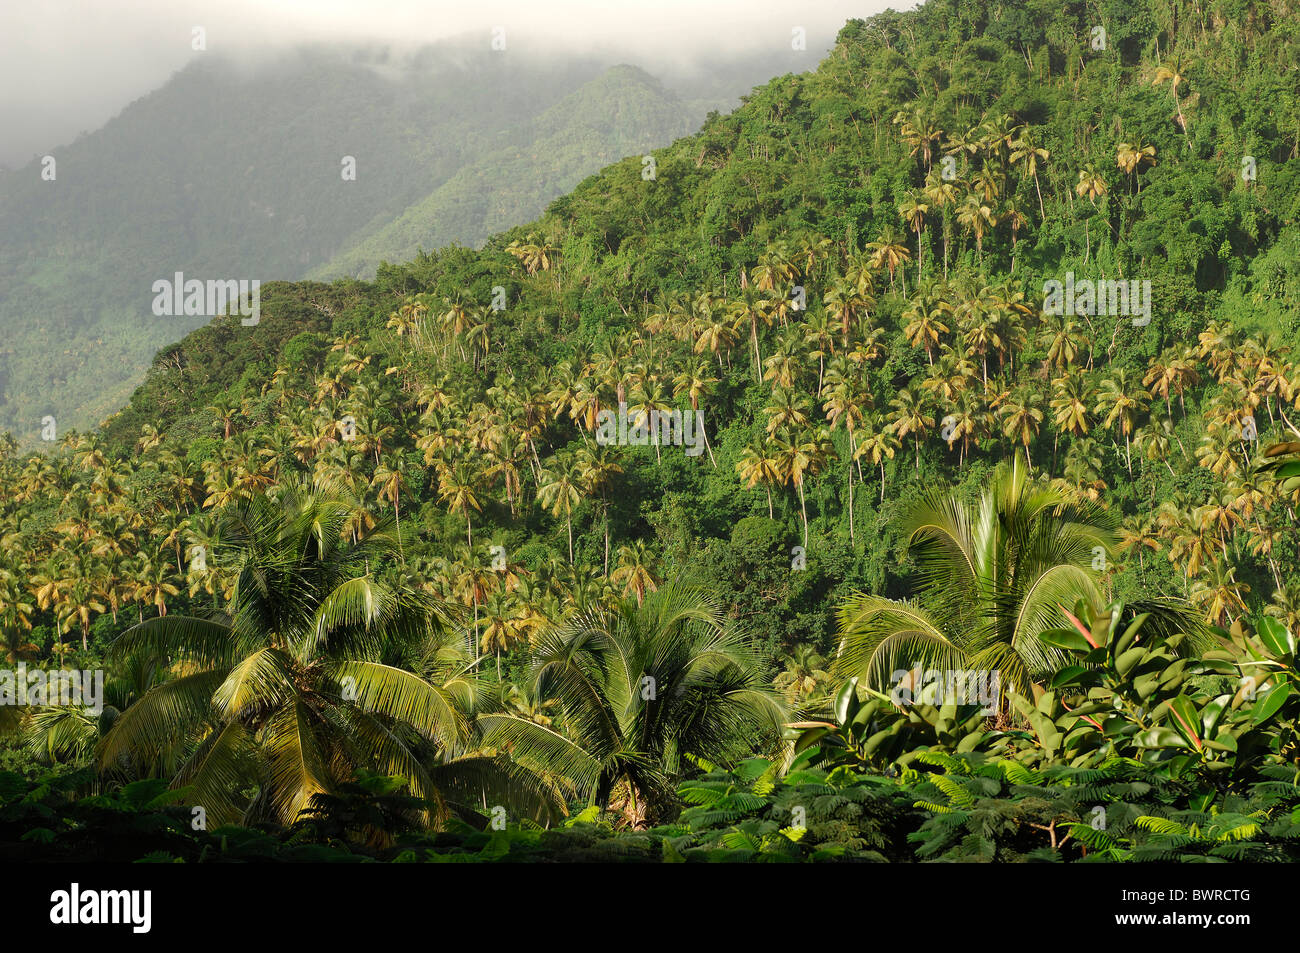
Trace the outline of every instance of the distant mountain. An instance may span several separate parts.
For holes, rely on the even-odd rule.
[[[496,148],[458,171],[394,219],[365,236],[360,242],[311,272],[311,277],[372,276],[380,261],[406,261],[422,250],[431,250],[454,242],[476,246],[495,233],[541,214],[549,201],[569,191],[593,171],[631,154],[647,151],[693,131],[704,117],[638,67],[623,65],[609,69],[533,119],[512,135],[513,143]]]
[[[131,104],[104,127],[55,152],[52,181],[39,161],[0,176],[0,425],[28,444],[36,440],[46,415],[55,416],[59,432],[92,425],[123,404],[158,350],[211,318],[154,316],[152,283],[181,271],[187,278],[262,280],[369,274],[383,259],[400,260],[447,243],[478,244],[491,233],[537,216],[547,203],[611,161],[665,144],[697,127],[709,110],[729,106],[751,83],[792,64],[754,56],[679,74],[672,90],[642,69],[587,57],[502,54],[446,42],[399,60],[379,49],[310,48],[255,65],[208,58],[179,72],[163,87]],[[355,160],[355,179],[344,178],[346,156]]]

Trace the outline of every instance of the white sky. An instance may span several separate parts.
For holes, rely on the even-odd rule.
[[[888,7],[910,9],[916,0],[493,0],[137,0],[0,0],[0,166],[14,166],[100,126],[133,100],[161,86],[172,73],[200,54],[190,48],[193,27],[204,27],[209,53],[237,53],[321,40],[383,41],[401,45],[413,45],[475,30],[504,26],[508,38],[535,48],[582,51],[594,48],[681,60],[761,47],[788,49],[792,26],[804,26],[811,41],[816,34],[831,37],[849,18],[870,16]]]

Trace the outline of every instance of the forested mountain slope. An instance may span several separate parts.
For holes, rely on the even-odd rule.
[[[489,233],[535,216],[554,198],[609,161],[665,143],[699,125],[707,110],[728,102],[743,89],[729,76],[702,75],[683,84],[687,102],[642,71],[597,58],[487,49],[487,44],[468,39],[440,44],[400,58],[385,49],[302,48],[276,58],[242,61],[208,53],[98,130],[54,151],[51,170],[40,160],[0,177],[0,425],[32,444],[48,414],[64,429],[95,424],[127,399],[156,351],[208,319],[152,314],[152,283],[180,271],[192,278],[274,281],[312,274],[372,273],[378,263],[449,243],[479,244]],[[752,73],[761,67],[752,57],[740,65]]]
[[[395,218],[312,272],[312,278],[329,278],[341,275],[371,278],[380,262],[410,260],[419,252],[457,243],[475,248],[491,235],[541,212],[550,200],[568,191],[591,170],[630,155],[640,154],[694,129],[701,120],[651,76],[634,66],[614,67],[512,132],[513,140],[463,168]]]
[[[12,632],[26,579],[35,585],[32,644],[102,642],[146,615],[239,613],[240,570],[277,556],[245,528],[274,526],[276,500],[295,521],[306,485],[327,494],[338,548],[389,545],[350,587],[339,625],[380,584],[460,607],[464,658],[495,691],[483,721],[443,752],[502,753],[639,824],[671,816],[670,783],[709,763],[772,752],[773,701],[823,717],[893,718],[845,678],[882,687],[892,665],[932,660],[1006,672],[1005,688],[1041,703],[1030,717],[999,693],[993,737],[1016,716],[1035,727],[1030,763],[1044,766],[1089,732],[1044,687],[1085,677],[1100,639],[1135,647],[1154,671],[1138,700],[1115,687],[1125,741],[1200,761],[1229,757],[1188,732],[1189,707],[1237,684],[1173,686],[1154,726],[1144,698],[1210,647],[1260,631],[1291,667],[1295,645],[1275,633],[1300,625],[1299,480],[1271,468],[1264,448],[1299,439],[1300,102],[1295,85],[1300,26],[1294,2],[1015,3],[999,7],[954,0],[848,23],[816,72],[778,77],[690,137],[610,165],[552,204],[538,220],[491,238],[481,250],[450,247],[379,269],[375,279],[269,285],[258,327],[220,319],[162,351],[128,405],[97,431],[69,436],[56,454],[5,460],[4,545]],[[688,444],[638,442],[609,421],[618,414],[697,413]],[[709,652],[681,634],[679,610],[726,637],[717,666],[675,653]],[[532,678],[571,650],[581,653],[590,693]],[[638,703],[640,664],[667,666],[664,709]],[[722,697],[746,703],[677,747],[700,710]],[[334,536],[284,559],[336,554]],[[1250,758],[1291,758],[1275,736]],[[604,611],[600,645],[574,648]],[[1130,752],[1112,738],[1078,757]],[[935,746],[963,738],[946,714]]]
[[[617,544],[645,540],[661,566],[734,556],[696,542],[728,539],[741,516],[767,513],[762,481],[746,491],[746,460],[780,455],[778,438],[818,447],[804,492],[816,569],[785,586],[889,585],[889,518],[927,481],[975,481],[988,463],[1027,449],[1035,469],[1101,498],[1133,524],[1122,580],[1183,593],[1203,573],[1183,574],[1194,539],[1213,545],[1215,558],[1194,565],[1258,605],[1277,588],[1267,555],[1251,552],[1251,519],[1224,518],[1239,540],[1202,521],[1202,507],[1231,501],[1259,444],[1233,439],[1235,419],[1253,413],[1261,441],[1281,436],[1294,393],[1297,297],[1297,107],[1289,55],[1296,38],[1284,4],[1256,5],[1248,23],[1229,22],[1212,6],[1203,22],[1171,22],[1163,4],[1107,10],[1108,49],[1091,50],[1092,20],[1085,8],[1009,7],[1003,20],[987,20],[972,7],[929,4],[919,12],[849,24],[816,73],[780,78],[755,91],[744,107],[657,153],[653,181],[633,157],[584,182],[536,223],[502,235],[480,253],[450,250],[382,270],[375,284],[289,286],[267,296],[267,318],[254,330],[218,323],[159,356],[151,379],[107,432],[116,444],[144,423],[200,434],[216,395],[245,406],[232,432],[287,441],[319,424],[278,420],[268,387],[323,393],[336,415],[358,381],[370,392],[364,415],[394,432],[384,443],[406,463],[407,504],[436,515],[440,454],[426,449],[438,427],[545,427],[536,459],[524,469],[513,519],[499,477],[488,476],[494,439],[475,450],[450,440],[488,515],[513,542],[551,540],[567,556],[564,522],[534,500],[533,482],[578,465],[569,455],[591,445],[590,418],[564,394],[584,395],[589,409],[644,402],[690,406],[680,375],[696,375],[716,461],[610,447],[623,464],[622,491],[607,501],[588,485],[574,505],[575,549],[603,565],[606,524]],[[1067,275],[1151,281],[1151,323],[1137,327],[1131,317],[1041,315],[1044,282]],[[774,463],[767,481],[795,542],[803,538],[798,492]],[[453,342],[417,349],[384,326],[400,306],[422,315],[423,341]],[[804,593],[790,598],[813,616],[795,630],[826,637],[829,608]],[[520,240],[549,248],[549,264],[517,260],[505,247]],[[872,449],[852,465],[848,419]],[[786,302],[795,283],[806,287],[807,313]],[[487,311],[496,285],[507,291],[506,311]],[[427,406],[431,387],[449,395],[437,416]],[[272,343],[311,328],[287,354]],[[1242,156],[1255,157],[1257,178],[1241,180]],[[854,489],[855,540],[849,545],[848,490]],[[324,350],[330,336],[346,335],[347,348]],[[947,158],[958,171],[952,183],[941,176]],[[371,361],[346,371],[346,353]]]

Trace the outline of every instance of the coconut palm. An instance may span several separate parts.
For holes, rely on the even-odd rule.
[[[238,577],[227,613],[204,618],[173,615],[148,620],[122,634],[110,648],[115,659],[140,654],[182,662],[186,673],[151,689],[120,715],[98,749],[98,765],[104,773],[130,772],[132,765],[184,737],[187,755],[171,777],[174,787],[187,787],[216,823],[265,820],[289,823],[303,815],[316,795],[333,793],[365,769],[403,777],[426,806],[426,819],[435,826],[486,797],[514,797],[527,812],[547,818],[559,810],[552,788],[501,758],[469,754],[469,712],[476,690],[462,667],[447,664],[446,633],[453,609],[385,576],[398,548],[396,529],[387,520],[353,541],[347,530],[352,505],[335,486],[316,490],[301,483],[284,489],[277,502],[260,495],[223,513],[220,537]],[[411,658],[430,678],[392,663]]]
[[[930,209],[929,205],[923,201],[924,195],[920,193],[911,193],[899,207],[899,212],[910,229],[916,233],[917,239],[917,254],[916,259],[918,267],[917,276],[918,284],[922,281],[923,273],[921,235],[926,226],[926,217]]]
[[[1045,221],[1046,215],[1037,173],[1039,163],[1047,160],[1050,156],[1049,151],[1041,145],[1041,141],[1038,136],[1027,128],[1022,128],[1019,136],[1011,142],[1010,161],[1020,165],[1026,174],[1033,179],[1040,206],[1040,215]]]
[[[1140,141],[1132,142],[1121,142],[1117,148],[1117,166],[1128,174],[1135,184],[1139,172],[1143,165],[1156,165],[1156,150],[1154,145],[1146,144]]]
[[[967,503],[952,491],[932,491],[906,513],[902,527],[921,572],[916,598],[895,600],[863,592],[850,597],[839,608],[840,645],[834,671],[841,677],[859,676],[862,684],[884,689],[896,672],[916,667],[999,671],[1001,688],[1029,694],[1031,683],[1047,677],[1062,663],[1060,652],[1038,639],[1040,632],[1069,623],[1061,610],[1082,598],[1100,598],[1096,555],[1112,553],[1117,537],[1100,506],[1075,500],[1062,489],[1031,479],[1019,460],[999,466],[977,502]]]
[[[647,592],[653,592],[658,588],[660,581],[656,573],[656,559],[654,553],[643,540],[637,540],[632,543],[620,546],[617,555],[616,567],[611,576],[611,582],[624,584],[623,595],[634,595],[638,604],[643,604]]]
[[[1127,370],[1122,368],[1112,376],[1101,382],[1094,411],[1098,415],[1104,417],[1103,426],[1113,428],[1124,435],[1126,468],[1131,477],[1131,439],[1137,427],[1138,414],[1146,410],[1149,403],[1148,395],[1131,377]]]
[[[1178,95],[1178,87],[1184,83],[1185,78],[1181,64],[1177,58],[1173,58],[1161,65],[1155,70],[1151,84],[1157,86],[1168,82],[1175,106],[1179,125],[1187,140],[1189,132]]]
[[[806,644],[796,646],[783,671],[773,679],[773,686],[782,693],[787,703],[792,706],[802,704],[806,707],[828,692],[832,683],[827,661],[813,646]]]
[[[467,544],[472,547],[472,511],[481,511],[482,507],[477,497],[479,481],[477,472],[465,464],[459,464],[440,468],[438,489],[439,497],[452,513],[460,512],[465,516],[467,524]]]
[[[864,427],[853,435],[856,448],[854,455],[857,460],[866,459],[870,464],[879,468],[881,499],[883,504],[885,497],[885,461],[893,459],[901,446],[892,426],[885,426],[876,418],[868,417],[864,422]]]
[[[903,236],[891,225],[886,225],[876,240],[868,243],[867,248],[869,254],[871,267],[875,269],[887,269],[890,276],[891,291],[896,271],[900,270],[911,257],[910,252],[905,245]],[[902,292],[907,295],[904,273]]]
[[[542,471],[538,489],[538,502],[550,512],[553,517],[565,516],[567,530],[569,561],[572,566],[574,560],[572,524],[573,512],[583,499],[584,487],[580,466],[572,457],[557,457],[553,465]]]
[[[920,471],[919,458],[919,448],[921,439],[935,423],[934,417],[930,414],[919,394],[908,388],[903,388],[889,403],[894,409],[890,426],[900,439],[912,435],[914,442],[916,470]]]
[[[533,656],[532,677],[534,697],[560,700],[565,733],[507,712],[481,716],[485,743],[510,750],[516,761],[540,774],[557,774],[573,781],[579,797],[618,810],[628,824],[640,827],[667,819],[675,805],[674,787],[691,757],[724,765],[757,752],[772,754],[778,750],[785,712],[753,647],[731,623],[722,604],[701,588],[675,580],[637,602],[626,598],[609,607],[593,607],[576,614],[569,622],[540,636]]]
[[[773,518],[771,487],[784,483],[780,458],[770,443],[756,436],[751,444],[742,450],[740,459],[736,466],[737,473],[745,483],[746,487],[751,489],[762,483],[767,495],[769,518]]]
[[[974,192],[969,192],[957,211],[958,222],[972,233],[976,241],[977,259],[982,259],[982,245],[984,235],[995,227],[998,219],[990,200],[986,200]]]

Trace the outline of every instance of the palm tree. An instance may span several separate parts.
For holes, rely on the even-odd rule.
[[[1014,274],[1016,263],[1016,256],[1018,244],[1018,234],[1020,229],[1029,223],[1029,219],[1020,209],[1018,204],[1013,200],[1009,199],[1003,206],[997,217],[1000,223],[1008,225],[1010,229],[1012,242],[1011,259],[1011,273]]]
[[[461,667],[447,665],[440,645],[453,609],[387,578],[384,569],[398,553],[393,525],[383,522],[354,542],[346,531],[352,504],[333,488],[314,491],[300,484],[285,488],[275,503],[261,495],[222,513],[221,537],[239,577],[227,613],[204,619],[175,615],[147,620],[124,633],[110,648],[116,659],[139,653],[183,662],[186,673],[153,688],[120,715],[98,749],[98,765],[104,773],[131,772],[133,764],[166,750],[179,738],[191,741],[171,775],[173,787],[186,787],[217,823],[275,821],[285,825],[304,815],[317,795],[333,793],[364,769],[405,777],[434,825],[490,796],[516,795],[538,817],[552,817],[561,809],[550,786],[500,759],[468,753],[468,716],[476,689]],[[431,680],[390,663],[402,655],[430,659]]]
[[[919,446],[921,437],[935,424],[933,416],[929,414],[920,397],[908,388],[902,388],[890,402],[890,406],[894,408],[893,420],[890,425],[893,431],[900,439],[912,434],[914,441],[916,468],[919,473]]]
[[[406,472],[405,457],[399,453],[394,455],[389,461],[377,463],[371,482],[371,488],[377,488],[377,497],[380,502],[388,502],[393,506],[396,528],[400,538],[400,500],[402,488],[406,481]]]
[[[490,594],[485,603],[482,620],[482,632],[479,642],[480,651],[485,655],[490,654],[495,656],[497,681],[501,679],[500,659],[503,652],[509,652],[517,643],[526,641],[526,635],[520,624],[522,620],[515,600],[502,589]]]
[[[478,487],[478,471],[465,464],[457,464],[453,466],[441,467],[439,473],[439,498],[448,508],[451,513],[461,512],[467,520],[467,543],[472,549],[472,518],[471,511],[481,511],[482,507],[477,497]]]
[[[1072,499],[1067,492],[1031,479],[1019,462],[1000,465],[978,501],[970,504],[951,491],[933,491],[908,511],[902,526],[920,568],[920,587],[914,600],[894,600],[866,593],[853,595],[839,607],[840,646],[834,669],[840,677],[860,677],[861,683],[882,690],[896,673],[916,666],[998,672],[1001,687],[1030,696],[1030,684],[1048,677],[1062,662],[1061,653],[1039,640],[1040,633],[1068,623],[1062,609],[1081,598],[1097,600],[1101,594],[1094,565],[1095,550],[1111,553],[1117,539],[1102,508]]]
[[[934,146],[944,134],[931,110],[915,102],[910,111],[900,110],[893,118],[892,123],[899,126],[900,135],[906,143],[912,147],[909,155],[914,156],[920,153],[925,163],[927,174],[931,169]]]
[[[718,380],[710,374],[707,359],[689,362],[674,379],[674,396],[679,398],[684,395],[688,397],[695,417],[695,424],[701,435],[711,463],[716,469],[717,465],[709,442],[704,418],[700,408],[701,398],[713,396]]]
[[[890,286],[892,291],[895,272],[901,268],[911,257],[903,238],[892,225],[886,225],[876,240],[868,243],[867,249],[870,255],[871,267],[877,269],[884,268],[888,270],[890,277]],[[902,294],[907,293],[904,275]]]
[[[580,477],[583,483],[585,495],[598,497],[603,515],[604,533],[604,572],[609,573],[609,522],[607,492],[612,485],[615,475],[623,473],[623,468],[617,461],[612,450],[605,447],[590,448],[583,447],[578,450],[576,459]],[[701,419],[699,426],[704,427]]]
[[[984,235],[996,226],[997,218],[992,205],[971,191],[957,210],[957,218],[959,223],[971,231],[975,239],[977,248],[977,258],[982,260],[982,243]]]
[[[576,614],[568,623],[540,636],[532,659],[534,697],[560,700],[565,734],[509,712],[481,716],[485,744],[510,750],[516,761],[540,774],[556,773],[572,781],[579,797],[619,811],[630,826],[642,827],[668,819],[675,806],[675,786],[691,757],[725,765],[758,752],[776,753],[786,714],[753,647],[731,623],[722,604],[703,589],[676,580],[645,597],[643,603],[624,598],[611,607],[593,607]]]
[[[643,540],[637,540],[630,544],[619,546],[616,567],[610,578],[614,583],[624,583],[623,595],[635,595],[638,606],[642,604],[647,593],[657,591],[660,581],[656,574],[656,565],[657,561],[653,552]]]
[[[736,467],[737,472],[745,482],[746,488],[753,488],[761,483],[766,491],[769,514],[769,518],[773,518],[771,487],[784,482],[782,474],[780,457],[772,449],[770,442],[756,437],[751,444],[743,449]]]
[[[1047,345],[1047,365],[1053,371],[1059,373],[1070,368],[1080,353],[1082,343],[1088,339],[1081,331],[1078,323],[1067,315],[1050,315],[1038,334]]]
[[[1178,59],[1174,58],[1156,68],[1151,85],[1158,86],[1168,81],[1171,94],[1175,104],[1179,125],[1184,133],[1185,139],[1189,141],[1189,132],[1186,120],[1181,109],[1181,104],[1178,97],[1178,87],[1185,81],[1181,65]]]
[[[1130,380],[1128,370],[1121,368],[1112,376],[1103,381],[1100,387],[1095,412],[1104,416],[1103,426],[1113,427],[1125,436],[1125,446],[1126,467],[1131,477],[1131,437],[1137,427],[1137,415],[1146,409],[1149,401],[1146,392]]]
[[[538,501],[551,512],[553,518],[564,514],[568,533],[568,548],[570,565],[574,562],[572,524],[572,514],[583,498],[583,485],[579,469],[571,457],[557,457],[553,465],[542,471],[538,489]]]
[[[1020,134],[1011,144],[1010,161],[1022,165],[1025,173],[1033,178],[1040,206],[1040,215],[1044,221],[1046,216],[1037,174],[1038,162],[1047,160],[1050,156],[1049,151],[1041,145],[1036,135],[1027,128],[1022,128]]]
[[[1024,449],[1026,464],[1032,473],[1032,463],[1029,452],[1029,445],[1037,433],[1044,416],[1040,405],[1042,399],[1032,385],[1021,385],[1003,402],[998,411],[1003,420],[1003,434],[1014,442],[1019,441]]]
[[[1086,197],[1091,205],[1095,208],[1097,199],[1107,193],[1108,187],[1104,179],[1092,164],[1088,164],[1079,172],[1075,193],[1081,198]],[[1088,218],[1085,216],[1085,263],[1090,256],[1090,235]]]
[[[917,239],[917,263],[918,267],[917,278],[918,285],[922,281],[923,273],[921,235],[926,226],[926,217],[931,207],[922,200],[925,196],[912,192],[899,207],[899,212],[910,229],[916,233]]]
[[[142,554],[134,588],[134,598],[141,606],[152,605],[160,617],[165,617],[167,613],[166,599],[179,594],[179,588],[171,581],[174,577],[166,560],[155,561]],[[104,611],[103,605],[97,611]]]
[[[1156,165],[1156,146],[1145,144],[1139,140],[1134,142],[1121,142],[1117,148],[1117,166],[1128,174],[1135,183],[1138,173],[1143,165]]]
[[[1056,446],[1062,433],[1077,437],[1086,436],[1091,426],[1089,414],[1095,395],[1085,375],[1077,369],[1073,369],[1052,381],[1053,396],[1049,406],[1053,413],[1053,424],[1055,435],[1053,458],[1055,467]]]
[[[873,306],[875,302],[868,292],[860,292],[855,283],[845,278],[839,278],[830,283],[823,295],[823,303],[829,315],[840,323],[842,346],[847,349],[854,322],[859,313]]]
[[[741,293],[741,299],[732,306],[733,314],[738,325],[746,323],[749,325],[754,362],[753,367],[755,380],[761,380],[762,359],[758,336],[758,325],[760,321],[767,326],[771,326],[773,318],[772,300],[757,288],[751,286],[743,289]]]
[[[832,681],[827,665],[827,660],[811,645],[801,644],[796,646],[783,671],[776,676],[773,682],[774,687],[783,694],[787,704],[794,706],[803,703],[807,705],[828,692]]]
[[[933,365],[933,349],[939,345],[942,335],[949,333],[950,327],[942,322],[951,311],[951,306],[941,298],[921,294],[914,298],[903,316],[906,320],[904,327],[904,333],[909,343],[914,347],[923,347],[927,355],[927,362]]]
[[[1153,518],[1142,520],[1135,520],[1119,528],[1117,538],[1117,552],[1126,553],[1135,549],[1138,555],[1140,568],[1144,568],[1144,550],[1159,552],[1162,547],[1159,537],[1155,531]]]
[[[240,408],[233,405],[228,401],[221,401],[206,408],[214,415],[214,426],[223,430],[223,439],[229,440],[233,424],[240,412]]]
[[[0,569],[0,650],[9,664],[36,658],[40,648],[26,640],[24,633],[32,629],[31,615],[36,611],[27,593],[9,572]]]
[[[940,210],[942,217],[942,224],[944,263],[944,276],[946,280],[948,273],[949,245],[951,227],[947,209],[950,205],[955,207],[959,200],[959,194],[955,184],[932,176],[927,181],[927,185],[924,190],[924,194],[929,205]]]
[[[1191,604],[1205,607],[1205,620],[1209,625],[1229,627],[1234,621],[1234,612],[1245,612],[1247,608],[1243,596],[1250,592],[1250,586],[1236,580],[1236,568],[1224,563],[1215,563],[1210,567],[1208,580],[1197,579],[1191,583],[1189,597]]]
[[[866,458],[870,464],[879,468],[881,484],[881,502],[885,500],[885,472],[884,463],[886,459],[892,460],[901,445],[892,428],[887,426],[881,426],[878,420],[869,417],[864,422],[864,428],[853,435],[856,447],[854,454],[856,460]]]
[[[808,526],[804,485],[808,476],[815,475],[823,469],[833,448],[827,431],[823,427],[806,431],[791,439],[778,441],[782,477],[792,483],[798,493],[803,529],[803,546],[808,545]]]

